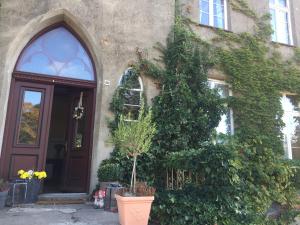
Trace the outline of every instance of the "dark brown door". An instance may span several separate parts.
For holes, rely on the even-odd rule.
[[[92,131],[92,117],[93,92],[89,90],[85,90],[83,91],[73,91],[71,98],[71,104],[70,117],[67,147],[64,182],[63,189],[64,191],[73,192],[87,192],[87,183],[89,179],[89,162],[90,150]],[[75,109],[78,105],[80,98],[82,92],[82,102],[83,110],[77,110],[77,119],[74,115],[75,113]],[[80,119],[80,113],[83,113]]]
[[[11,88],[11,96],[8,110],[4,146],[2,150],[0,170],[2,176],[6,178],[12,179],[17,177],[17,170],[22,169],[27,170],[31,169],[36,170],[44,170],[46,152],[48,139],[48,134],[50,122],[50,116],[53,94],[53,85],[42,84],[17,81],[13,80]]]

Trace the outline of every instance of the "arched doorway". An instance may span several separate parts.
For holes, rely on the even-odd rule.
[[[14,69],[10,93],[0,167],[0,176],[10,179],[16,178],[18,169],[47,170],[49,177],[44,185],[44,192],[88,192],[89,181],[95,103],[96,77],[94,64],[88,49],[75,32],[66,23],[59,23],[47,28],[36,35],[25,47],[21,53]]]

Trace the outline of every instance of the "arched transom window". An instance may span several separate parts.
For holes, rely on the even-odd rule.
[[[123,74],[120,80],[119,84],[122,89],[122,96],[124,105],[123,106],[123,114],[126,116],[127,120],[136,120],[138,117],[139,111],[141,106],[141,102],[143,89],[142,81],[140,77],[138,75],[133,68],[128,68]]]
[[[62,26],[51,30],[43,34],[33,41],[23,50],[16,67],[16,71],[25,72],[36,74],[71,78],[91,81],[95,79],[92,61],[85,49],[76,37],[68,30]]]

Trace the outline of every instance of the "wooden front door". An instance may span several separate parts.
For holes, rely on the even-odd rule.
[[[71,108],[70,113],[68,133],[66,161],[65,166],[65,172],[63,186],[63,191],[74,192],[86,192],[87,188],[87,183],[89,179],[89,163],[91,139],[92,134],[93,102],[93,90],[73,90],[71,97]],[[75,108],[78,107],[79,99],[82,92],[82,101],[83,111],[77,110],[77,118],[74,116],[75,112]],[[80,112],[82,112],[82,117],[80,118]]]
[[[53,93],[53,85],[41,84],[14,80],[12,80],[11,94],[8,111],[4,144],[2,150],[0,168],[0,176],[10,179],[13,179],[17,177],[17,171],[21,169],[28,170],[44,170],[46,152],[48,139],[48,134],[50,123],[50,118]]]

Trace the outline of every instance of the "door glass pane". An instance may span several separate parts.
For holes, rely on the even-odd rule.
[[[85,121],[85,117],[83,116],[82,118],[74,122],[76,123],[75,128],[75,137],[74,144],[75,146],[74,145],[75,150],[81,150],[81,149],[83,145],[84,138],[82,137],[84,137]]]
[[[85,105],[86,105],[84,101],[83,103],[83,110],[82,117],[77,119],[73,118],[74,124],[74,135],[73,146],[76,151],[81,150],[82,150],[83,145],[84,141],[85,130],[86,118],[86,110],[87,110]],[[77,102],[79,100],[78,98]]]
[[[41,107],[42,93],[40,92],[34,91],[30,91],[26,90],[25,92],[24,90],[24,95],[22,104],[20,120],[18,136],[18,143],[21,144],[28,144],[32,145],[37,143],[38,133],[39,122],[40,112]]]

